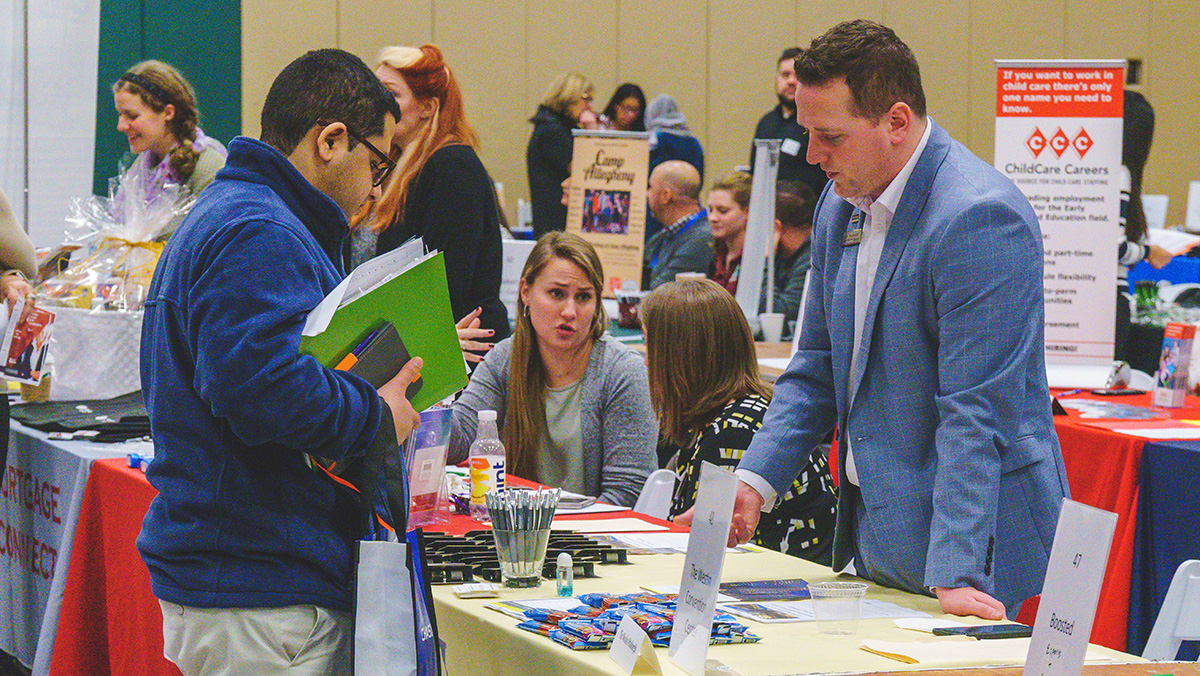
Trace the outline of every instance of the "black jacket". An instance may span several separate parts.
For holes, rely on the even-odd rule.
[[[482,307],[481,327],[495,330],[495,335],[489,342],[498,341],[508,336],[510,331],[506,308],[498,296],[503,258],[497,205],[490,177],[475,152],[470,146],[456,144],[443,147],[432,154],[410,185],[402,221],[395,222],[381,232],[377,241],[376,255],[388,253],[413,237],[421,236],[428,248],[444,252],[452,312],[457,321],[477,307]]]
[[[540,106],[530,121],[534,126],[527,149],[526,158],[535,237],[552,230],[564,230],[566,226],[567,208],[561,204],[562,183],[570,174],[573,146],[572,130],[576,125],[569,117],[555,112],[544,106]]]
[[[766,139],[777,138],[785,141],[789,139],[797,141],[800,149],[794,154],[784,152],[781,148],[777,181],[797,181],[807,184],[813,191],[814,196],[819,198],[827,182],[827,176],[817,165],[809,164],[805,158],[808,144],[808,136],[804,129],[798,124],[794,112],[791,117],[784,117],[782,105],[778,105],[760,118],[754,134],[754,139]],[[750,159],[751,173],[754,166],[754,149],[752,143]]]

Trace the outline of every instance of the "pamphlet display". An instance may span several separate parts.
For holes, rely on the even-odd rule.
[[[1196,332],[1196,325],[1177,323],[1169,323],[1165,329],[1159,366],[1153,398],[1154,405],[1175,408],[1182,408],[1188,388],[1190,360]]]
[[[13,307],[0,346],[0,354],[4,355],[2,371],[5,378],[32,385],[39,385],[45,372],[44,367],[55,315],[47,310],[35,307],[22,319],[26,299],[20,298]],[[0,305],[0,312],[5,312],[4,307]]]
[[[1047,364],[1109,365],[1113,358],[1115,321],[1113,310],[1119,228],[1124,62],[1119,60],[1067,61],[1025,61],[997,60],[995,167],[1011,179],[1029,200],[1040,222],[1044,252],[1045,350]]]
[[[574,144],[566,230],[581,236],[593,245],[601,261],[606,277],[603,296],[613,297],[615,291],[629,285],[633,290],[640,287],[642,273],[649,155],[648,134],[644,132],[618,132],[598,130],[574,130]]]

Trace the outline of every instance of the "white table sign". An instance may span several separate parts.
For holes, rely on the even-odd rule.
[[[1116,514],[1064,499],[1057,527],[1024,672],[1024,676],[1080,676],[1096,612],[1099,594],[1117,521]]]
[[[684,564],[669,651],[669,659],[685,671],[696,676],[703,676],[723,563],[732,516],[737,480],[734,474],[705,461],[702,467],[687,553]]]
[[[629,615],[623,617],[618,627],[615,638],[609,651],[609,657],[615,661],[626,676],[641,675],[663,675],[662,669],[649,637]]]

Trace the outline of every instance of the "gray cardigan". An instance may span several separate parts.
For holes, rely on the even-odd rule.
[[[582,383],[580,410],[581,437],[585,455],[583,465],[585,492],[611,504],[633,507],[649,473],[655,469],[658,426],[650,401],[646,368],[641,355],[605,334],[593,347]],[[453,424],[448,453],[449,463],[463,462],[476,433],[478,410],[496,409],[500,430],[505,418],[512,340],[508,338],[496,344],[472,374],[468,386],[453,406]]]

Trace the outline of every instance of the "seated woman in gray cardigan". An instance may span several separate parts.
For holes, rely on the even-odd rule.
[[[651,406],[645,364],[641,355],[605,334],[608,321],[599,299],[604,277],[601,264],[593,247],[579,236],[561,231],[543,234],[527,259],[521,275],[516,328],[512,337],[499,342],[475,370],[465,391],[454,404],[448,462],[463,461],[476,434],[478,410],[496,409],[501,438],[506,448],[508,473],[544,484],[596,497],[611,504],[633,506],[649,473],[656,467],[657,423]]]

